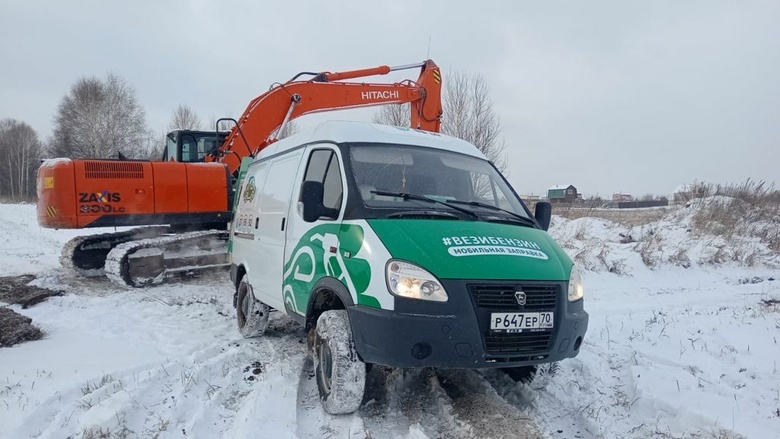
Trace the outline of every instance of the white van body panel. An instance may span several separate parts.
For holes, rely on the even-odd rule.
[[[263,191],[269,163],[267,162],[254,163],[247,173],[245,186],[240,196],[232,226],[234,230],[234,244],[232,252],[232,260],[242,266],[251,275],[250,279],[254,277],[251,272],[256,264],[251,264],[247,262],[253,259],[250,254],[253,246],[248,244],[259,238],[255,223],[257,215],[259,200],[258,194]]]
[[[286,232],[293,188],[298,172],[302,150],[295,150],[270,160],[270,165],[262,193],[258,195],[260,199],[256,219],[257,226],[255,238],[253,242],[255,249],[251,253],[252,270],[254,274],[251,280],[254,294],[257,299],[279,310],[283,307],[281,283],[285,252]]]

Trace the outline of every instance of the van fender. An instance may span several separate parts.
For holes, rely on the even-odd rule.
[[[354,301],[351,294],[345,285],[337,279],[332,277],[323,277],[317,281],[311,289],[306,309],[305,326],[306,330],[314,326],[320,314],[325,310],[334,308],[333,304],[328,303],[328,297],[324,296],[324,301],[318,293],[323,290],[330,291],[342,303],[344,308],[354,306]],[[341,307],[336,305],[335,309],[340,309]],[[291,310],[287,309],[289,315]]]

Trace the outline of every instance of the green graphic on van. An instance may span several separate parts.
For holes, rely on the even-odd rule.
[[[256,192],[255,177],[251,176],[247,183],[246,190],[244,194],[244,201],[247,202],[251,202],[254,198]]]
[[[380,308],[379,302],[374,298],[364,294],[369,284],[371,273],[370,265],[368,261],[353,256],[359,252],[364,240],[364,229],[358,225],[342,224],[325,224],[310,229],[299,241],[292,253],[291,257],[284,266],[283,279],[283,295],[285,304],[291,309],[300,314],[305,313],[311,289],[322,277],[327,276],[335,278],[342,282],[356,299],[357,304]]]
[[[493,255],[506,256],[519,256],[547,260],[548,258],[547,254],[542,251],[540,246],[536,242],[523,239],[495,236],[446,236],[442,238],[442,244],[448,247],[447,250],[450,255],[458,257],[463,256]]]

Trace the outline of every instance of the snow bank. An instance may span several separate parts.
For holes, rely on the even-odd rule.
[[[549,230],[584,271],[585,307],[590,315],[589,329],[579,357],[561,363],[561,371],[546,389],[532,395],[532,407],[547,431],[579,432],[576,437],[655,437],[696,438],[700,437],[753,438],[775,437],[780,429],[780,361],[778,342],[780,307],[767,305],[780,297],[780,255],[767,237],[776,220],[765,214],[760,222],[744,220],[763,216],[744,205],[740,210],[734,200],[719,196],[696,201],[640,226],[624,225],[598,218],[566,219],[556,215]],[[723,215],[722,206],[737,208],[736,219],[725,234],[722,227],[731,220]],[[505,386],[503,392],[509,398],[519,390]]]
[[[777,238],[771,233],[780,233],[780,218],[756,214],[748,207],[739,208],[737,202],[722,196],[715,196],[700,200],[696,200],[687,207],[671,210],[659,219],[640,225],[622,225],[605,219],[586,217],[570,220],[560,216],[553,216],[549,232],[584,270],[625,275],[666,267],[699,268],[732,267],[757,267],[780,268],[780,252],[772,246]],[[715,206],[728,208],[729,213],[738,219],[732,224],[730,218],[710,218]],[[747,221],[751,218],[759,217],[761,221]]]

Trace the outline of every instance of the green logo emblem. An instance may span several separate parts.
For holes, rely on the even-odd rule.
[[[249,202],[253,201],[256,191],[255,178],[253,175],[248,181],[246,189],[244,193],[244,200],[245,202]]]

